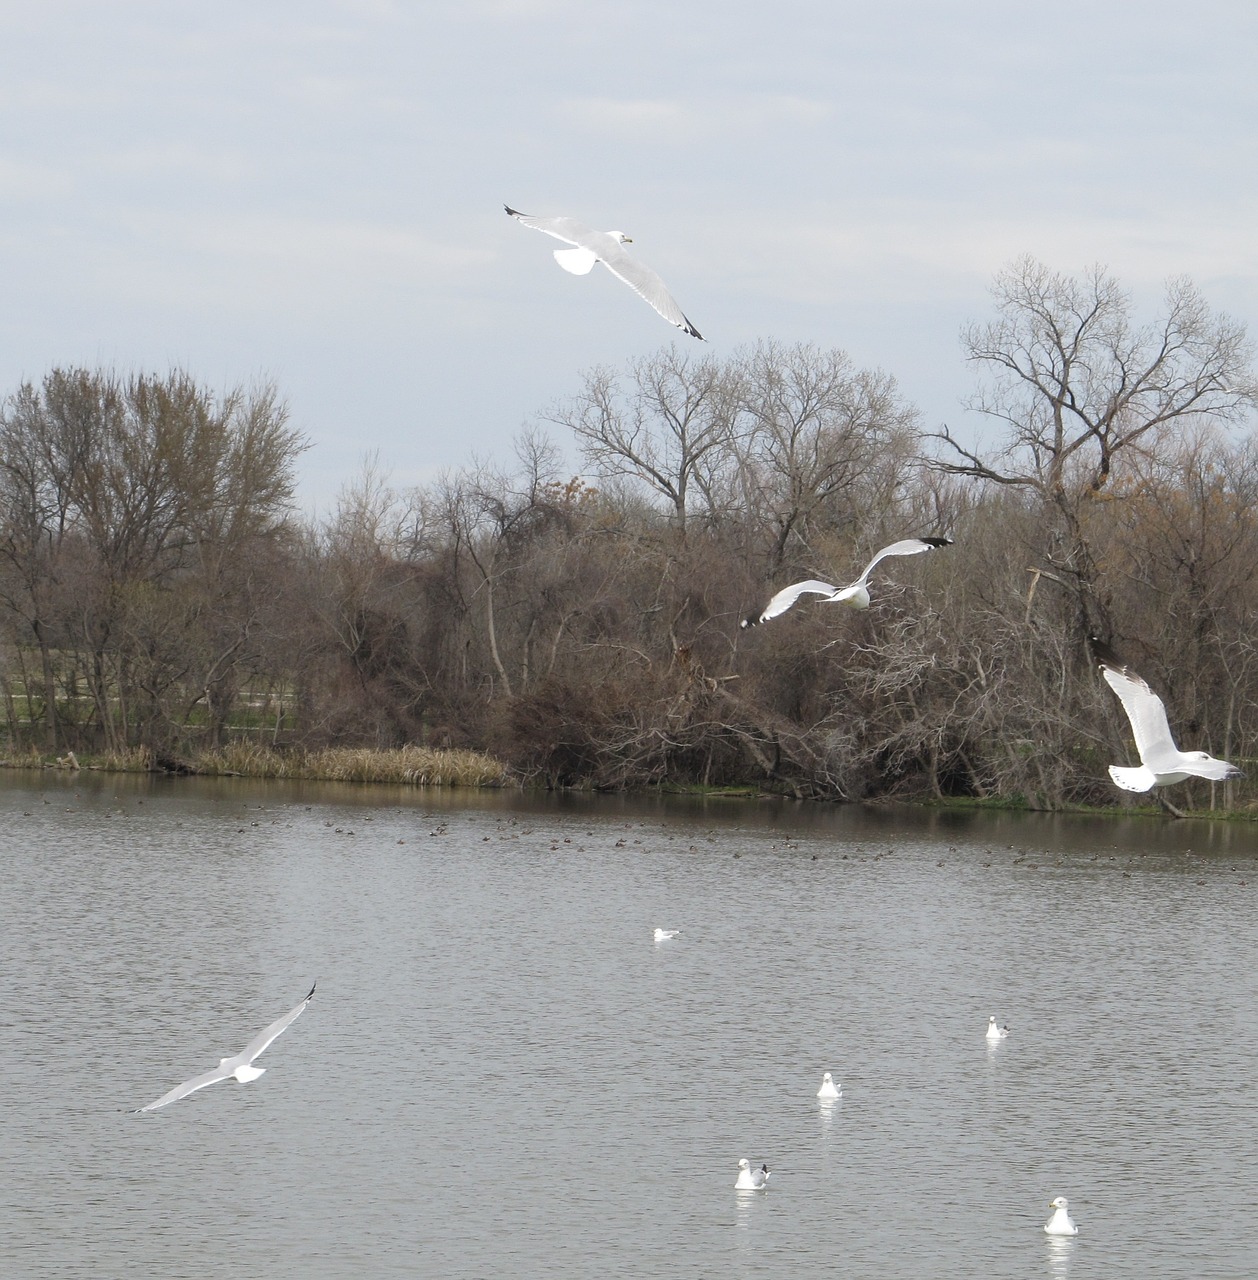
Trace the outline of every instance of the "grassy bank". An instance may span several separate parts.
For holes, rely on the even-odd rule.
[[[387,783],[420,786],[452,786],[481,787],[506,785],[510,780],[506,766],[486,754],[464,750],[441,750],[412,746],[391,750],[351,748],[328,748],[320,750],[280,752],[246,743],[234,743],[180,760],[180,769],[196,775]],[[114,772],[149,772],[158,769],[153,753],[144,747],[125,752],[81,757],[67,756],[52,758],[33,753],[8,757],[3,763],[10,767],[86,769]]]

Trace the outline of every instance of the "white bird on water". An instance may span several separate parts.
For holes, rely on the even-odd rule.
[[[762,1165],[760,1169],[752,1169],[747,1158],[741,1158],[738,1162],[739,1173],[735,1185],[735,1190],[759,1190],[765,1188],[771,1175],[766,1163]]]
[[[1044,1231],[1048,1234],[1058,1236],[1073,1236],[1078,1234],[1078,1227],[1068,1215],[1068,1198],[1059,1196],[1050,1202],[1049,1207],[1056,1211],[1044,1227]]]
[[[654,941],[659,942],[671,939],[680,935],[681,931],[674,929],[667,929],[656,927],[654,930]]]
[[[1009,1033],[1009,1028],[1006,1024],[1003,1028],[997,1024],[995,1016],[990,1016],[986,1031],[986,1039],[990,1042],[996,1042],[1006,1037]]]
[[[302,1014],[315,992],[315,984],[300,1004],[264,1029],[235,1057],[221,1059],[218,1067],[182,1083],[155,1101],[139,1109],[140,1113],[155,1111],[210,1085],[234,1077],[239,1083],[247,1083],[260,1077],[267,1069],[251,1066],[252,1062],[285,1030]]]
[[[589,274],[596,262],[601,261],[612,274],[625,283],[667,320],[691,336],[702,340],[702,335],[684,314],[657,273],[628,254],[621,246],[632,242],[631,238],[617,230],[602,232],[594,230],[570,217],[543,218],[526,215],[504,204],[505,211],[524,225],[555,237],[575,247],[554,251],[554,258],[563,269],[575,275]]]
[[[1163,702],[1140,676],[1133,672],[1109,647],[1096,637],[1089,637],[1093,652],[1103,677],[1118,696],[1127,714],[1142,764],[1137,767],[1109,766],[1109,772],[1116,785],[1129,791],[1142,792],[1179,782],[1193,775],[1217,782],[1241,775],[1240,769],[1203,751],[1181,752],[1173,740]]]
[[[953,543],[950,537],[934,538],[911,538],[898,541],[880,550],[867,565],[859,578],[848,586],[838,587],[819,580],[807,580],[790,585],[777,592],[759,614],[750,616],[739,624],[745,628],[761,624],[788,611],[804,593],[822,595],[829,603],[845,603],[856,609],[867,609],[870,603],[868,580],[873,569],[883,558],[921,554]]]
[[[823,1075],[822,1083],[816,1095],[819,1099],[828,1100],[838,1099],[841,1095],[841,1088],[834,1083],[831,1073],[827,1071]]]

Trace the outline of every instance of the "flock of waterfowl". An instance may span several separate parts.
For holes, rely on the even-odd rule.
[[[770,1184],[772,1173],[765,1161],[756,1169],[745,1156],[737,1162],[738,1171],[734,1186],[735,1191],[765,1191]],[[1043,1229],[1048,1235],[1072,1236],[1078,1233],[1078,1227],[1067,1214],[1068,1200],[1064,1197],[1057,1197],[1049,1203],[1055,1212]],[[836,1083],[830,1071],[825,1071],[815,1096],[826,1110],[843,1096],[841,1084]],[[996,1017],[991,1015],[984,1036],[989,1045],[996,1045],[1010,1034],[1009,1025],[998,1025]],[[658,928],[654,929],[654,940],[658,942],[680,936],[680,930]]]
[[[1111,765],[1109,771],[1117,787],[1142,792],[1197,776],[1216,781],[1238,776],[1240,769],[1203,751],[1181,752],[1174,742],[1162,700],[1099,637],[1090,637],[1092,653],[1104,679],[1116,693],[1128,717],[1142,764],[1135,767]],[[600,261],[671,323],[695,338],[702,338],[654,271],[634,259],[622,248],[632,240],[621,231],[597,232],[569,217],[535,218],[504,205],[507,213],[524,225],[566,242],[571,247],[553,252],[558,264],[572,274],[585,275]],[[815,594],[827,603],[841,603],[860,610],[870,607],[869,578],[875,567],[886,558],[912,556],[952,545],[952,538],[937,536],[898,540],[877,552],[856,580],[842,588],[816,578],[793,583],[776,592],[762,609],[742,621],[743,628],[761,625],[789,611],[804,595]],[[259,1078],[265,1071],[252,1063],[303,1013],[315,993],[315,986],[297,1006],[265,1028],[237,1056],[221,1059],[218,1067],[183,1082],[139,1111],[154,1112],[210,1085],[231,1078],[243,1084]],[[766,1161],[757,1169],[745,1157],[739,1159],[735,1190],[758,1192],[768,1188],[772,1175]],[[1067,1198],[1058,1196],[1049,1203],[1054,1212],[1043,1230],[1051,1236],[1075,1236],[1079,1229],[1069,1216]],[[826,1070],[816,1096],[825,1105],[842,1097],[841,1087]],[[993,1046],[1011,1033],[991,1016],[985,1038]],[[656,943],[677,939],[681,930],[656,928],[653,936]]]

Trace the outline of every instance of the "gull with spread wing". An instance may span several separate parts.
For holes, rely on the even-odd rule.
[[[684,314],[656,272],[635,259],[621,247],[633,241],[621,231],[596,231],[569,217],[544,218],[527,215],[504,204],[505,211],[524,225],[552,236],[574,247],[553,251],[557,263],[570,274],[587,275],[600,260],[610,272],[625,283],[667,320],[691,336],[702,340],[702,335]]]
[[[238,1082],[244,1083],[257,1079],[266,1069],[252,1066],[253,1061],[284,1031],[301,1015],[313,996],[316,983],[300,1004],[264,1029],[235,1057],[221,1059],[218,1067],[182,1083],[153,1102],[139,1109],[140,1112],[150,1112],[162,1108],[214,1083],[234,1077]]]
[[[1109,772],[1116,785],[1129,791],[1144,792],[1197,776],[1216,782],[1241,775],[1240,769],[1203,751],[1182,752],[1172,738],[1164,704],[1159,696],[1107,645],[1097,637],[1089,637],[1093,653],[1103,677],[1117,695],[1128,717],[1141,762],[1139,767],[1109,766]]]
[[[855,609],[867,609],[870,603],[868,584],[870,573],[881,560],[888,557],[916,555],[952,544],[953,539],[944,537],[902,539],[880,550],[866,566],[861,576],[853,583],[844,587],[837,587],[819,580],[807,580],[790,585],[777,592],[759,614],[750,616],[739,623],[744,629],[766,622],[790,609],[803,594],[816,594],[825,597],[826,602],[847,604]]]

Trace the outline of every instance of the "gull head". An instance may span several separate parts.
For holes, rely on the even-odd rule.
[[[1068,1201],[1066,1197],[1059,1196],[1049,1202],[1049,1207],[1055,1209],[1068,1209]]]
[[[622,231],[617,230],[613,230],[606,233],[618,242],[623,244],[632,243],[632,238],[628,236]]]

